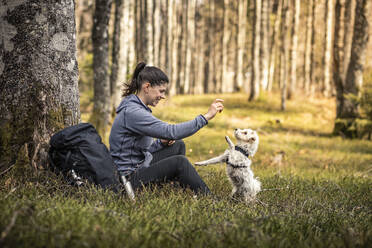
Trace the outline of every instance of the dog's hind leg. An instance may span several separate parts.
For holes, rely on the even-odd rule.
[[[227,158],[227,153],[225,153],[217,157],[209,159],[210,160],[207,160],[199,162],[195,162],[195,165],[198,166],[203,166],[211,164],[220,163],[225,162]]]
[[[234,145],[230,138],[227,136],[225,136],[225,138],[230,148],[230,149],[234,149],[235,146]]]

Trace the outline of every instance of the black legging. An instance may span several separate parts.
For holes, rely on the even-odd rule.
[[[196,193],[201,194],[210,194],[210,190],[198,174],[194,168],[185,156],[185,143],[181,140],[177,140],[174,144],[159,151],[153,154],[153,159],[149,168],[140,168],[129,177],[131,183],[134,190],[138,189],[143,185],[145,186],[153,183],[156,184],[162,183],[170,181],[175,181],[180,183],[181,187],[185,188],[189,188]]]

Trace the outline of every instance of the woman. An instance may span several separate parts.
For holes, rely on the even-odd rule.
[[[149,106],[155,107],[160,100],[164,99],[169,81],[167,76],[158,68],[152,66],[148,66],[144,63],[139,63],[136,67],[130,82],[124,85],[123,99],[116,111],[117,115],[113,124],[109,139],[110,145],[110,152],[116,165],[118,166],[119,173],[126,176],[131,183],[134,191],[143,185],[155,184],[170,181],[178,181],[183,188],[189,188],[196,193],[209,194],[210,190],[200,177],[194,168],[185,156],[185,145],[181,139],[190,136],[207,124],[217,113],[223,110],[223,100],[217,98],[211,105],[207,113],[203,115],[198,115],[194,120],[173,125],[163,122],[152,115],[152,111]],[[158,138],[154,142],[154,138]]]

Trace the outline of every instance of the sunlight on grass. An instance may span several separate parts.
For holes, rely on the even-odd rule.
[[[160,104],[154,111],[154,115],[167,122],[176,123],[187,121],[206,112],[211,102],[216,98],[224,98],[225,110],[196,134],[184,140],[187,146],[187,156],[193,162],[213,157],[223,152],[227,146],[224,136],[229,135],[233,140],[233,128],[251,128],[259,131],[260,145],[252,164],[252,169],[262,182],[263,191],[259,193],[257,203],[233,202],[230,197],[231,186],[226,176],[224,163],[196,168],[212,191],[214,196],[194,198],[192,193],[170,184],[138,193],[136,202],[129,201],[123,194],[118,195],[93,188],[74,188],[65,184],[62,179],[47,170],[35,172],[27,165],[18,165],[0,179],[0,226],[2,234],[0,241],[0,247],[221,247],[367,247],[372,241],[371,193],[372,183],[372,142],[365,140],[348,140],[331,136],[335,115],[335,99],[308,99],[304,97],[289,101],[287,112],[280,111],[279,95],[262,95],[258,101],[248,103],[246,94],[226,94],[201,96],[176,96]],[[88,121],[90,112],[82,108],[82,119]],[[273,158],[280,153],[285,155],[279,162]]]

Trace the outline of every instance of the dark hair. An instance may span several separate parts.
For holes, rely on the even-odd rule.
[[[146,63],[142,62],[138,63],[135,69],[130,81],[128,83],[124,83],[123,85],[124,87],[122,96],[124,97],[130,95],[130,94],[134,94],[139,92],[143,83],[145,82],[149,82],[151,86],[157,85],[161,85],[167,83],[169,83],[169,80],[167,76],[163,71],[156,67],[152,66],[146,66]]]

